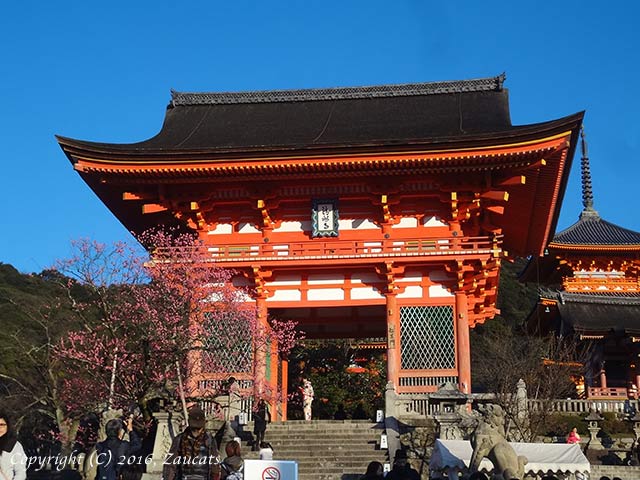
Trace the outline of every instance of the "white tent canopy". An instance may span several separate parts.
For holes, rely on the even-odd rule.
[[[541,475],[549,473],[582,474],[588,477],[590,470],[589,462],[582,452],[578,444],[515,443],[517,442],[510,442],[517,454],[525,456],[529,461],[525,466],[525,473],[537,474]],[[444,473],[463,471],[467,471],[472,454],[472,448],[469,441],[457,440],[443,440],[437,439],[430,461],[429,467],[432,474],[437,472]],[[486,457],[480,465],[480,469],[489,472],[493,470],[493,464]]]

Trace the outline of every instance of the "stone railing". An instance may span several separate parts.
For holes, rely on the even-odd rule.
[[[395,401],[396,407],[396,411],[399,418],[423,418],[428,416],[432,416],[435,412],[435,405],[429,402],[429,394],[398,394]]]
[[[603,399],[582,399],[550,400],[538,400],[528,399],[527,406],[530,411],[550,410],[554,412],[576,414],[587,413],[592,410],[600,412],[606,412],[625,413],[625,400]],[[638,411],[639,405],[638,400],[629,400],[629,405]]]
[[[625,400],[601,399],[575,399],[541,400],[527,399],[527,409],[532,412],[547,410],[558,413],[579,414],[589,413],[592,409],[601,412],[625,413]],[[429,394],[398,394],[395,399],[396,409],[399,418],[422,418],[435,415],[436,405],[429,401]],[[492,403],[495,399],[495,395],[489,394],[472,394],[472,401],[480,403]],[[640,400],[629,400],[629,406],[636,409],[634,411],[640,411]]]

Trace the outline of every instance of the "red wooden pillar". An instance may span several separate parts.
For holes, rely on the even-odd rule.
[[[288,359],[284,358],[281,361],[282,382],[281,403],[281,420],[286,421],[287,419],[287,406],[288,384]]]
[[[459,387],[462,392],[467,394],[471,392],[471,375],[470,352],[469,327],[468,318],[468,304],[465,292],[456,292],[455,297],[456,306],[455,313],[456,338],[457,342],[457,359],[459,379]]]
[[[277,344],[274,339],[269,346],[271,351],[270,360],[271,358],[270,367],[271,375],[269,389],[269,401],[271,405],[275,405],[279,398],[278,385],[278,371],[279,367],[278,354]],[[274,420],[278,419],[277,418],[277,411],[273,412],[272,410],[271,414],[275,416]],[[278,409],[272,408],[273,411]]]
[[[400,318],[396,295],[395,293],[386,293],[386,309],[387,331],[387,381],[392,383],[397,389],[399,380],[400,360]]]
[[[256,300],[258,321],[258,325],[260,341],[255,347],[254,364],[255,377],[254,394],[257,398],[263,396],[266,384],[266,348],[270,348],[270,345],[265,344],[266,329],[268,328],[267,317],[267,311],[266,298],[259,296]]]
[[[606,373],[604,368],[602,368],[600,372],[600,386],[602,389],[606,389],[608,388],[607,385]]]

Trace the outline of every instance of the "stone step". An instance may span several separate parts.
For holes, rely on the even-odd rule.
[[[302,421],[276,422],[269,424],[264,439],[274,447],[274,459],[293,460],[298,463],[300,480],[327,480],[331,479],[342,480],[359,479],[371,461],[388,462],[388,451],[379,449],[380,434],[384,432],[384,425],[366,420],[329,421],[315,420],[310,422]],[[258,458],[258,452],[252,452],[247,440],[252,437],[253,426],[245,425],[240,435],[243,439],[243,458]]]
[[[355,442],[373,444],[380,442],[380,435],[372,436],[335,435],[328,436],[330,435],[295,435],[283,437],[272,435],[268,431],[265,437],[265,441],[272,443],[276,440],[278,443],[293,444],[300,444],[300,442],[317,444],[321,444],[328,438],[332,439],[332,444],[341,445],[349,445]]]

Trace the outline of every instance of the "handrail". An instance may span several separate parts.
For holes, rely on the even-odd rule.
[[[207,245],[208,254],[215,262],[239,262],[263,260],[280,261],[293,260],[398,257],[415,257],[469,254],[481,254],[492,253],[499,254],[502,236],[493,239],[486,237],[432,238],[357,240],[319,239],[295,242],[244,243]]]

